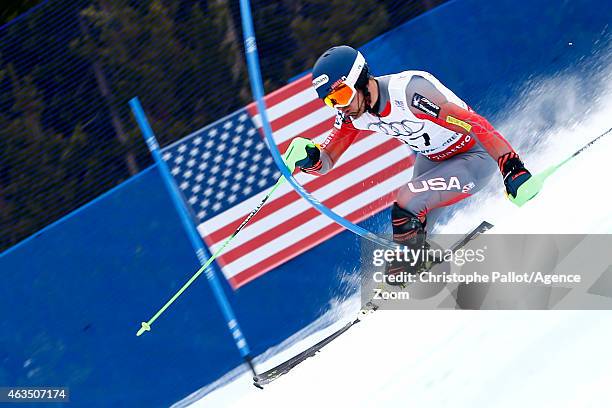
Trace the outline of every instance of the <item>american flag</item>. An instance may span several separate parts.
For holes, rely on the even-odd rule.
[[[275,183],[280,174],[266,145],[257,108],[254,103],[186,137],[163,149],[162,156],[167,163],[194,218],[200,234],[212,253],[229,237]],[[233,288],[239,287],[341,232],[344,229],[316,210],[285,183],[274,194],[261,210],[237,236],[218,259],[221,269]],[[408,180],[411,174],[414,157],[406,146],[382,134],[368,132],[360,135],[329,173],[319,177],[299,172],[294,177],[319,201],[353,223],[359,222],[388,207],[394,200],[396,190]],[[300,79],[266,96],[267,114],[272,126],[274,139],[280,152],[284,152],[292,139],[297,136],[307,137],[321,144],[332,129],[335,112],[318,100],[311,84],[311,74]]]

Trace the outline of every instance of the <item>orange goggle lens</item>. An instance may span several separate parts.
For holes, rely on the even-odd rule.
[[[327,95],[324,99],[325,104],[333,108],[336,108],[348,106],[351,103],[355,93],[354,89],[349,86],[345,84],[340,84]]]

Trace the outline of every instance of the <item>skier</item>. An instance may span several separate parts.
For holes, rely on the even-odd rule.
[[[329,171],[360,133],[374,131],[391,136],[408,145],[416,154],[412,180],[400,188],[391,210],[391,219],[394,242],[415,249],[427,247],[426,232],[433,224],[428,218],[433,210],[453,204],[470,196],[482,188],[493,172],[494,166],[490,156],[495,160],[502,175],[507,195],[516,198],[518,188],[532,176],[517,154],[504,138],[486,119],[475,112],[464,102],[428,72],[411,70],[379,77],[372,76],[363,55],[348,45],[332,47],[320,56],[313,67],[313,87],[326,105],[337,110],[334,128],[323,143],[306,147],[307,158],[296,163],[301,170],[310,174],[324,174]],[[415,273],[422,265],[417,264],[411,269],[407,263],[396,261],[387,264],[386,274]]]

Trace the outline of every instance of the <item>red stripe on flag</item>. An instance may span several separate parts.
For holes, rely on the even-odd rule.
[[[300,133],[305,137],[312,139],[322,134],[327,131],[331,131],[334,121],[334,117],[330,118],[330,119],[317,124],[308,129],[307,129]],[[291,141],[291,139],[289,139],[277,145],[280,152],[285,152]],[[262,131],[260,128],[260,135]]]
[[[325,241],[341,232],[345,229],[338,224],[333,223],[282,250],[270,257],[246,269],[233,277],[229,279],[231,286],[236,289],[260,276],[291,259],[307,251],[322,242]],[[376,204],[374,208],[366,214],[360,213],[361,209],[356,210],[345,218],[354,223],[357,223],[387,208],[395,199],[397,189],[376,200]]]
[[[286,114],[270,122],[273,131],[274,132],[287,126],[325,106],[320,100],[316,99],[305,104],[300,106]],[[333,121],[332,121],[329,128],[331,129],[331,125],[333,125]]]
[[[264,97],[265,104],[268,109],[277,104],[312,86],[311,74],[308,74],[303,77],[269,94]],[[247,110],[252,117],[258,114],[258,110],[255,101],[247,105]]]
[[[335,116],[334,116],[322,121],[299,133],[304,137],[310,138],[312,139],[326,132],[331,130],[334,124]],[[281,154],[285,152],[291,141],[293,137],[299,136],[297,133],[290,138],[280,143],[281,144],[277,143],[277,147]],[[262,127],[257,127],[259,133],[263,140],[265,138]]]

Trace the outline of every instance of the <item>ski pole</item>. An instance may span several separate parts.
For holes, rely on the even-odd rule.
[[[581,148],[568,157],[557,164],[549,167],[542,172],[530,178],[518,188],[516,198],[509,196],[510,201],[520,207],[537,195],[541,190],[546,179],[563,165],[584,151],[600,139],[611,132],[612,128],[611,128],[598,136]]]
[[[137,336],[141,336],[146,331],[150,331],[154,321],[180,296],[207,268],[222,252],[225,248],[260,210],[274,192],[285,180],[282,175],[276,183],[257,206],[251,212],[244,220],[235,231],[215,252],[200,268],[172,297],[148,322],[141,322],[141,328],[137,331]],[[291,143],[284,155],[283,160],[291,173],[295,170],[296,162],[306,158],[306,152],[305,147],[313,144],[310,140],[302,138],[296,138]]]

